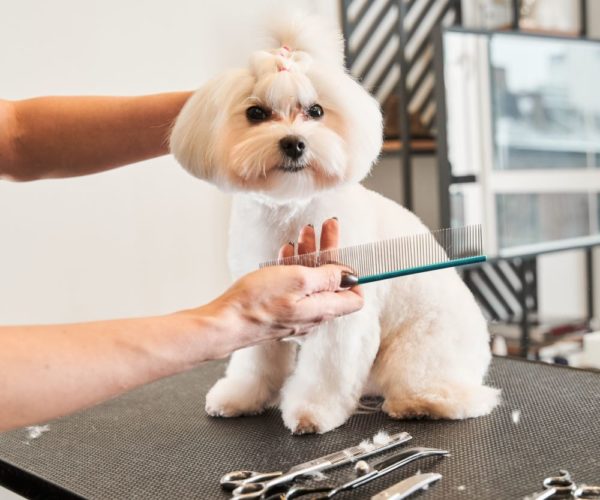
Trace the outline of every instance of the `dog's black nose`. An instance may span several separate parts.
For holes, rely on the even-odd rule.
[[[279,144],[281,149],[285,155],[295,160],[302,156],[306,146],[302,139],[300,137],[291,135],[283,138],[279,141]]]

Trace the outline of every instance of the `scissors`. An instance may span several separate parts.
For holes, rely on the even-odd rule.
[[[276,488],[291,482],[301,476],[308,475],[342,465],[352,461],[359,460],[380,452],[391,449],[412,439],[411,435],[405,432],[401,432],[390,436],[384,443],[372,443],[368,447],[360,444],[295,466],[287,471],[263,472],[243,470],[230,472],[222,477],[220,481],[222,488],[233,491],[233,498],[241,500],[258,498]]]
[[[418,459],[434,456],[445,456],[450,453],[445,450],[419,447],[402,450],[391,457],[387,457],[370,463],[360,460],[355,464],[354,471],[351,471],[338,480],[336,484],[310,486],[296,485],[290,488],[281,498],[287,500],[303,497],[309,500],[319,500],[328,499],[342,492],[353,490],[400,468]]]
[[[583,485],[579,486],[573,481],[569,472],[565,470],[560,470],[558,476],[552,476],[548,477],[543,480],[544,491],[529,496],[524,500],[565,499],[600,499],[600,486],[591,486]]]

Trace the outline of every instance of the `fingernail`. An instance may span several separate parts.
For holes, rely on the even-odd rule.
[[[341,276],[340,287],[343,288],[350,288],[357,285],[359,279],[357,275],[353,273],[346,271],[342,271]]]
[[[331,219],[338,221],[338,218],[334,216],[335,217],[331,217]]]
[[[307,224],[307,226],[314,229],[314,228],[313,224]]]

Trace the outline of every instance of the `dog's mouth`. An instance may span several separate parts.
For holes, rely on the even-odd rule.
[[[290,164],[283,164],[278,167],[278,169],[284,172],[289,173],[295,173],[304,170],[307,166],[306,164],[302,164],[292,163]]]
[[[304,158],[293,159],[287,158],[283,158],[283,160],[279,166],[278,169],[284,172],[289,173],[296,173],[305,169],[309,166],[309,161],[303,157]]]

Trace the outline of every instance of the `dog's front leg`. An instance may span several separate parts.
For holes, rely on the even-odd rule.
[[[296,346],[292,343],[275,341],[247,348],[237,351],[233,354],[225,375],[211,388],[206,397],[206,412],[213,416],[230,417],[260,413],[268,406],[274,402],[286,378],[293,368]]]
[[[379,321],[375,311],[364,310],[322,326],[316,331],[310,334],[302,345],[295,370],[282,389],[280,406],[285,425],[294,433],[324,433],[341,425],[353,414],[363,390],[379,345]]]

